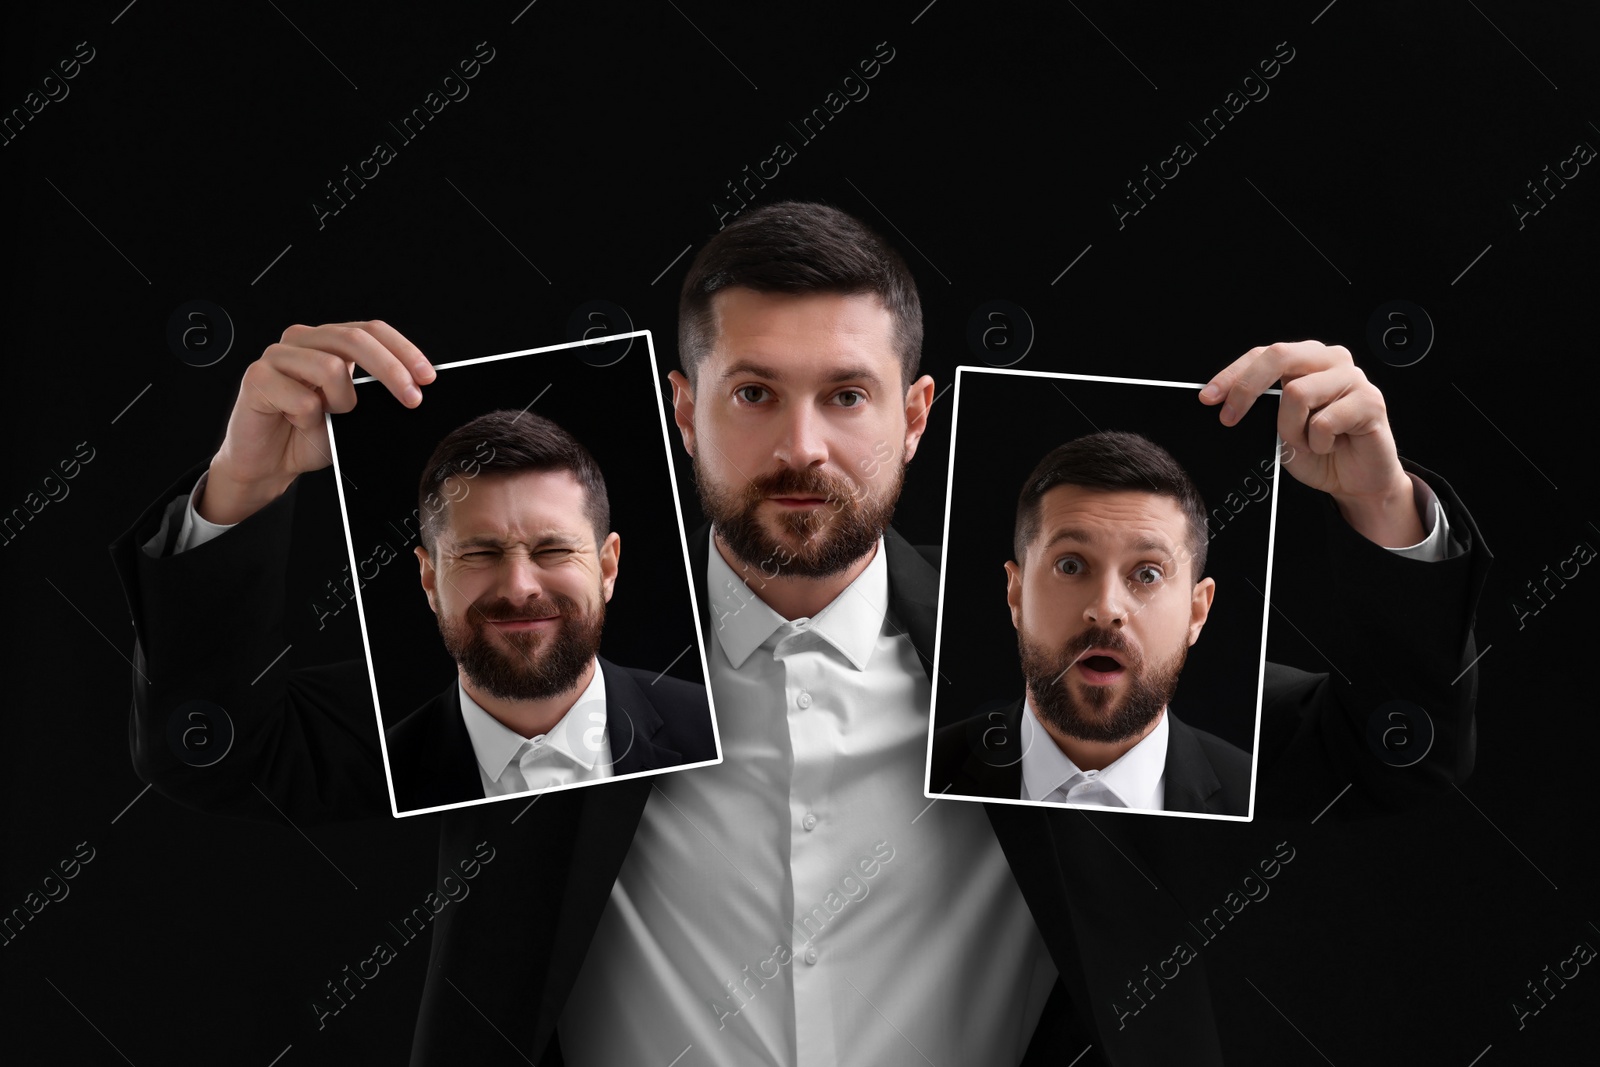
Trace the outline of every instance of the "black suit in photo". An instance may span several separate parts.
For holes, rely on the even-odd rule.
[[[606,691],[606,719],[613,760],[613,778],[717,758],[705,687],[656,672],[618,666],[597,656]],[[453,681],[446,690],[384,731],[397,812],[403,812],[484,798],[478,761],[462,715],[459,685]]]
[[[1012,800],[1021,799],[1023,697],[1001,707],[985,710],[935,731],[929,777],[931,791],[954,797],[991,797]],[[1248,754],[1226,740],[1182,722],[1169,708],[1166,713],[1168,724],[1167,752],[1164,774],[1164,810],[1219,815],[1247,815],[1249,803],[1251,762]],[[1268,664],[1267,686],[1284,677],[1276,664]],[[1040,731],[1031,739],[1033,744],[1054,744],[1047,733]]]
[[[151,536],[162,504],[154,505],[113,548],[138,632],[137,663],[152,685],[135,676],[134,761],[142,778],[179,803],[243,817],[266,818],[252,782],[300,824],[389,815],[366,672],[353,662],[249,679],[284,648],[280,636],[286,552],[294,488],[227,535],[173,558],[152,559],[134,546]],[[1471,764],[1472,617],[1490,557],[1469,515],[1442,479],[1408,463],[1436,491],[1464,554],[1436,564],[1398,558],[1349,529],[1328,504],[1332,565],[1352,579],[1333,584],[1329,607],[1363,623],[1348,627],[1334,657],[1375,661],[1350,683],[1306,673],[1295,697],[1265,709],[1260,756],[1273,777],[1263,782],[1256,812],[1307,820],[1352,781],[1331,819],[1399,807],[1464,781]],[[1252,854],[1258,843],[1217,834],[1256,826],[991,804],[986,812],[1059,974],[1023,1064],[1067,1063],[1091,1046],[1077,1064],[1218,1064],[1222,1053],[1204,958],[1195,961],[1130,1025],[1110,1000],[1145,965],[1167,956],[1191,912],[1210,905],[1237,870],[1217,858],[1230,850]],[[441,814],[440,870],[445,874],[481,840],[491,840],[499,855],[464,903],[445,909],[436,919],[412,1054],[413,1065],[504,1062],[509,1041],[522,1056],[545,1067],[562,1064],[555,1027],[644,810],[652,782],[644,778],[546,794],[534,805],[478,804]],[[931,675],[940,576],[932,552],[915,548],[891,529],[885,533],[890,618],[909,635]],[[1368,710],[1397,693],[1426,708],[1436,731],[1427,761],[1395,769],[1375,759],[1362,733]],[[166,748],[167,720],[192,697],[224,705],[240,734],[233,755],[209,768],[189,767]],[[710,529],[701,526],[687,546],[708,641],[713,639],[705,580]],[[194,485],[187,475],[160,502]],[[1375,593],[1387,610],[1365,617]]]

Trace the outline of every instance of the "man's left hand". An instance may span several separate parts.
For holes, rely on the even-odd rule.
[[[1212,378],[1199,396],[1203,404],[1222,405],[1220,417],[1224,425],[1236,425],[1262,392],[1281,380],[1282,393],[1277,430],[1287,448],[1282,466],[1300,482],[1331,495],[1346,521],[1366,538],[1386,547],[1407,547],[1423,540],[1425,533],[1415,505],[1413,485],[1399,462],[1382,395],[1355,363],[1348,349],[1311,340],[1253,348]]]

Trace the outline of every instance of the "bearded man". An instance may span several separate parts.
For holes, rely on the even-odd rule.
[[[557,424],[535,413],[504,410],[478,416],[441,439],[425,467],[418,488],[421,544],[415,547],[421,584],[459,676],[445,691],[385,731],[397,810],[402,812],[599,780],[717,758],[704,687],[645,670],[618,666],[598,656],[606,607],[619,575],[621,536],[613,530],[603,472],[586,448]],[[454,479],[466,482],[460,493],[447,488]]]
[[[1245,816],[1248,812],[1251,756],[1220,737],[1184,724],[1168,707],[1189,649],[1199,639],[1216,593],[1216,579],[1204,575],[1208,535],[1205,506],[1187,472],[1166,450],[1136,433],[1098,432],[1056,447],[1037,464],[1021,490],[1015,523],[1013,560],[1006,562],[1007,599],[1017,636],[1026,694],[1019,707],[983,713],[936,733],[934,761],[958,760],[971,739],[997,729],[1018,740],[999,759],[993,732],[982,745],[998,758],[977,760],[976,771],[956,773],[950,792],[1077,805]]]

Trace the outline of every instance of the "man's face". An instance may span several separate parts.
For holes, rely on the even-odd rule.
[[[699,368],[693,389],[681,373],[673,372],[675,420],[693,459],[702,508],[735,558],[766,575],[819,578],[842,572],[870,551],[889,522],[909,462],[924,430],[934,384],[929,376],[903,387],[892,317],[875,295],[769,294],[734,286],[714,296],[715,343]]]
[[[1142,736],[1172,697],[1189,646],[1197,640],[1208,614],[1215,586],[1213,579],[1193,583],[1185,517],[1175,499],[1150,493],[1094,490],[1062,485],[1047,491],[1040,502],[1040,527],[1021,566],[1007,562],[1008,598],[1031,701],[1044,724],[1078,740],[1111,743]]]
[[[504,700],[539,700],[571,689],[598,650],[606,603],[612,595],[620,550],[619,536],[612,532],[599,547],[585,509],[585,490],[569,471],[482,475],[470,481],[466,495],[450,505],[432,557],[420,546],[415,550],[421,564],[421,580],[448,650],[473,687]]]

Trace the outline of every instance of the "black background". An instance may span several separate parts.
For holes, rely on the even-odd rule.
[[[1385,394],[1399,448],[1460,491],[1497,558],[1479,610],[1479,758],[1466,787],[1409,818],[1295,837],[1298,859],[1217,946],[1251,982],[1213,982],[1233,1063],[1541,1063],[1589,1052],[1600,982],[1591,965],[1520,1027],[1511,1002],[1582,939],[1598,946],[1592,755],[1600,738],[1590,677],[1597,578],[1588,566],[1518,622],[1523,585],[1599,539],[1591,473],[1597,177],[1592,163],[1518,225],[1525,184],[1600,137],[1589,5],[1284,3],[1158,7],[1087,2],[1037,11],[951,1],[763,7],[726,3],[398,5],[111,3],[8,8],[0,105],[7,114],[82,40],[96,50],[69,88],[0,149],[6,196],[10,451],[0,503],[9,515],[85,440],[95,458],[1,550],[11,602],[0,903],[9,913],[85,840],[96,855],[1,951],[8,1048],[51,1063],[403,1063],[423,978],[426,946],[411,945],[320,1031],[309,1002],[435,886],[435,817],[315,829],[216,820],[144,793],[126,748],[132,633],[106,544],[220,440],[243,368],[290,324],[384,317],[437,361],[561,342],[582,303],[605,298],[657,332],[668,367],[681,253],[716,229],[724,185],[789,141],[797,154],[756,196],[825,200],[863,216],[904,250],[926,298],[926,370],[947,385],[958,362],[985,362],[965,344],[971,312],[996,297],[1026,307],[1039,336],[1021,368],[1200,381],[1254,345],[1309,337],[1348,346]],[[1318,669],[1319,591],[1328,582],[1315,501],[1285,491],[1273,591],[1295,626],[1272,626],[1268,658]],[[312,203],[483,40],[495,51],[469,88],[320,229]],[[1112,205],[1146,164],[1153,167],[1283,41],[1295,57],[1144,209],[1119,223]],[[330,470],[301,486],[290,599],[308,599],[346,560]],[[914,543],[940,539],[949,407],[936,409],[896,520]],[[193,298],[223,306],[238,332],[225,359],[192,368],[167,345],[168,318]],[[1366,339],[1373,312],[1399,298],[1425,310],[1438,334],[1422,361],[1394,367]],[[789,129],[885,40],[894,59],[809,143]],[[307,613],[280,668],[360,655],[355,617],[317,633]]]
[[[1030,472],[1052,448],[1101,429],[1140,433],[1172,453],[1190,475],[1217,525],[1208,545],[1205,572],[1218,586],[1202,636],[1189,651],[1171,707],[1189,725],[1212,732],[1253,755],[1261,662],[1265,581],[1272,507],[1270,496],[1240,506],[1247,478],[1250,492],[1271,494],[1272,476],[1263,477],[1261,463],[1275,458],[1277,395],[1266,395],[1232,428],[1220,425],[1217,408],[1200,405],[1194,389],[972,372],[961,374],[944,568],[939,667],[934,713],[935,727],[964,718],[988,701],[1017,699],[1022,690],[1016,638],[1005,596],[1004,561],[1012,559],[1017,497]]]

